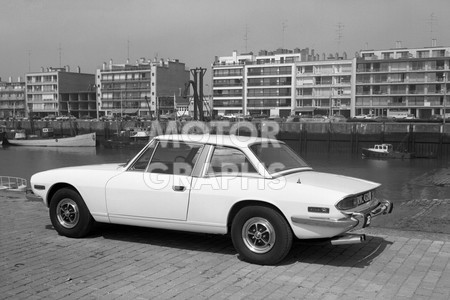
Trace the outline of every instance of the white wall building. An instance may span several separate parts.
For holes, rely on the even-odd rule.
[[[102,69],[97,69],[96,76],[97,95],[99,106],[100,115],[115,115],[132,114],[140,116],[154,116],[168,112],[170,108],[174,109],[174,102],[176,96],[180,97],[185,88],[185,84],[189,82],[190,76],[190,72],[186,68],[184,63],[181,63],[177,60],[154,60],[152,61],[142,58],[134,64],[127,63],[123,64],[114,64],[111,59],[108,65],[104,63]]]
[[[330,57],[321,61],[318,55],[306,48],[290,50],[280,49],[274,52],[260,51],[258,55],[247,54],[238,55],[236,51],[230,56],[217,58],[212,66],[213,74],[213,110],[215,115],[238,114],[264,115],[285,117],[294,114],[310,114],[319,113],[327,115],[335,113],[341,113],[349,116],[351,105],[351,88],[353,60]]]

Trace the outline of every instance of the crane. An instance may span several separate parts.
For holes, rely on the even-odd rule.
[[[203,101],[203,77],[207,70],[203,68],[196,68],[190,70],[192,75],[194,79],[188,81],[185,85],[185,89],[183,95],[184,99],[188,96],[190,87],[191,85],[193,90],[194,106],[194,120],[198,120],[202,121],[204,120]]]

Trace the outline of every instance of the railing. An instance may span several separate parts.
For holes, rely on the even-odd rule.
[[[0,176],[0,190],[24,191],[25,191],[27,187],[27,180],[23,179],[24,178],[5,176]]]

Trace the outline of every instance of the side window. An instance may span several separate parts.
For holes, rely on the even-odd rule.
[[[185,175],[189,176],[191,174],[201,149],[202,149],[202,145],[185,143],[183,142],[160,142],[149,165],[147,172],[154,173],[168,174],[181,175]]]
[[[253,166],[247,158],[244,153],[239,150],[233,148],[225,147],[215,147],[212,155],[210,164],[206,175],[218,175],[250,173],[257,173],[256,169]]]
[[[129,170],[134,171],[144,171],[147,167],[150,160],[154,151],[156,144],[157,143],[152,143],[147,149],[139,158],[130,168]]]

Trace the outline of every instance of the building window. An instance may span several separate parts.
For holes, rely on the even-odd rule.
[[[360,63],[358,64],[357,65],[357,72],[370,72],[371,70],[371,64],[369,63]]]
[[[426,51],[417,51],[417,57],[420,58],[428,58],[429,56],[429,50],[424,50]]]
[[[370,83],[370,75],[357,75],[356,80],[357,83]]]
[[[242,100],[214,100],[213,102],[213,106],[216,107],[242,107]]]

